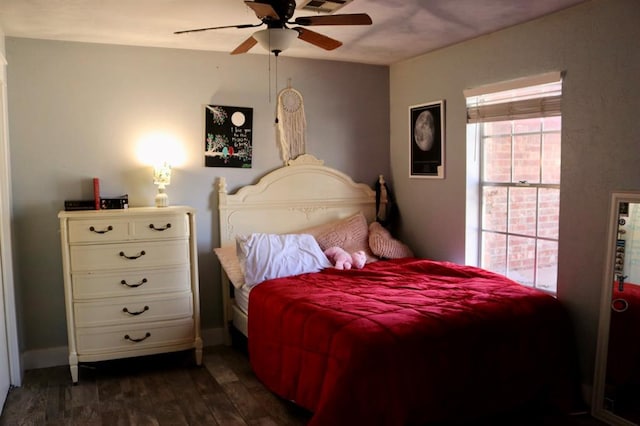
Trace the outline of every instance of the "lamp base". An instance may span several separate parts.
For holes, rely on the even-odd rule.
[[[165,207],[169,206],[168,195],[164,192],[164,188],[158,188],[158,192],[156,196],[155,197],[155,203],[156,207]]]

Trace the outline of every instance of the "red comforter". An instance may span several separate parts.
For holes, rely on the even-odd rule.
[[[405,425],[464,418],[501,411],[540,397],[563,403],[571,398],[573,365],[572,337],[565,313],[556,299],[539,291],[524,287],[496,274],[476,268],[413,258],[369,263],[364,269],[344,271],[326,268],[322,272],[266,281],[250,292],[248,335],[250,362],[258,378],[275,393],[313,412],[312,425]]]

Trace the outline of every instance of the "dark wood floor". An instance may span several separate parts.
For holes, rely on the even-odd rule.
[[[247,357],[239,351],[223,346],[206,348],[202,368],[195,366],[192,351],[80,365],[79,384],[72,386],[68,367],[56,367],[26,371],[22,387],[10,390],[0,421],[0,425],[221,425],[303,425],[309,420],[309,414],[281,400],[266,390],[251,372]]]
[[[305,425],[311,417],[309,413],[277,397],[264,388],[251,372],[247,356],[241,351],[223,346],[205,348],[204,367],[195,367],[191,351],[155,356],[80,365],[79,384],[72,386],[68,367],[56,367],[26,371],[23,386],[10,390],[0,421],[0,425],[252,425]],[[507,413],[499,418],[479,419],[466,425],[553,426],[595,426],[603,424],[585,415],[561,416],[535,412]]]

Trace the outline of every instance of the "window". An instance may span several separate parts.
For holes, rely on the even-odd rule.
[[[467,100],[468,123],[473,128],[468,133],[478,148],[480,162],[474,163],[479,167],[478,192],[478,263],[481,267],[503,274],[524,285],[555,293],[557,284],[558,237],[560,188],[561,121],[561,83],[558,73],[555,80],[548,74],[544,83],[478,93],[465,93]]]

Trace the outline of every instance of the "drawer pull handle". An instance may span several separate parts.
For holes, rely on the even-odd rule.
[[[171,228],[171,223],[168,223],[164,226],[166,227],[159,228],[154,226],[154,224],[150,224],[149,227],[150,229],[158,231],[163,231],[168,229]]]
[[[88,229],[92,232],[99,234],[104,234],[108,232],[113,230],[113,226],[109,225],[106,229],[100,230],[96,230],[94,226],[92,226]]]
[[[144,250],[142,251],[141,251],[139,255],[133,256],[128,256],[123,252],[122,251],[118,254],[122,257],[132,260],[137,259],[146,254]]]
[[[134,312],[130,311],[125,307],[123,308],[123,312],[133,316],[139,315],[149,310],[149,308],[148,306],[144,306],[144,308],[140,311]]]
[[[145,336],[141,338],[131,338],[128,334],[124,336],[125,341],[126,340],[129,340],[133,342],[141,342],[145,340],[151,336],[152,335],[148,332],[146,332]]]
[[[121,284],[131,288],[135,288],[140,286],[148,281],[145,277],[141,281],[135,284],[130,284],[125,281],[127,280],[121,280]]]

